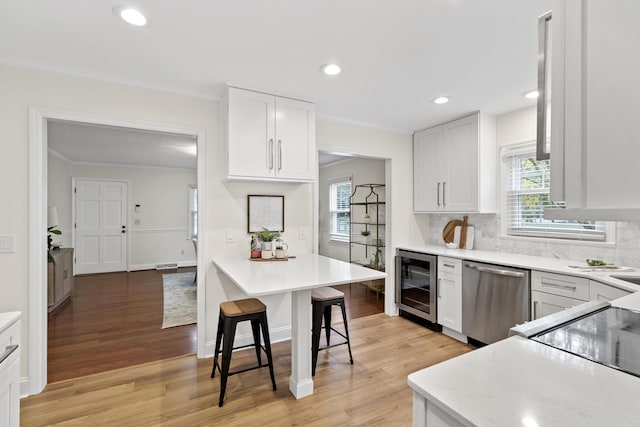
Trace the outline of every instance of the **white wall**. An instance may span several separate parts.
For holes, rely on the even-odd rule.
[[[349,244],[344,242],[329,241],[330,229],[330,219],[329,215],[330,201],[330,184],[333,180],[350,177],[352,180],[352,187],[354,190],[356,185],[370,183],[385,184],[385,164],[384,160],[363,158],[351,158],[321,167],[319,170],[319,254],[349,262]]]
[[[62,235],[54,237],[54,241],[63,241],[66,247],[72,247],[71,224],[71,188],[72,178],[127,180],[130,204],[128,208],[129,255],[129,270],[153,269],[158,263],[177,263],[181,266],[196,265],[196,255],[193,245],[188,235],[188,184],[197,184],[196,169],[120,166],[78,163],[66,161],[50,151],[49,158],[48,178],[49,190],[48,205],[57,207]],[[134,209],[135,204],[140,204],[140,212],[136,213]],[[140,224],[135,224],[135,220],[139,220]]]
[[[29,324],[28,301],[28,219],[29,157],[28,142],[30,105],[90,114],[118,120],[203,130],[206,139],[205,164],[206,191],[203,195],[207,211],[201,222],[202,259],[209,260],[215,255],[249,256],[249,238],[246,232],[246,194],[280,194],[285,196],[285,237],[292,253],[313,250],[312,234],[316,229],[313,184],[234,182],[226,181],[224,175],[225,149],[220,140],[219,103],[215,101],[119,84],[0,64],[0,152],[0,186],[3,203],[0,209],[0,234],[13,234],[16,238],[15,253],[0,254],[0,311],[22,311],[22,354],[21,375],[27,378],[29,367],[29,346],[28,331],[35,326]],[[393,159],[387,166],[387,180],[392,180],[399,190],[391,195],[391,206],[396,214],[391,225],[394,242],[412,242],[417,226],[411,211],[411,135],[326,120],[317,122],[318,147],[360,155]],[[224,300],[243,296],[234,284],[217,272],[207,260],[205,276],[206,323],[204,339],[210,354],[216,330],[219,303]],[[290,296],[274,296],[263,298],[268,307],[270,327],[274,330],[274,339],[286,337],[290,327]],[[298,228],[303,228],[308,239],[298,240]],[[234,242],[226,243],[225,232],[234,235]],[[388,313],[394,310],[393,306],[386,306]],[[43,235],[42,242],[44,251],[45,239]]]
[[[558,239],[539,239],[516,237],[506,237],[501,235],[500,220],[500,213],[496,214],[469,215],[469,224],[475,226],[475,239],[474,248],[549,257],[556,257],[578,261],[583,261],[587,258],[593,258],[602,259],[608,262],[626,266],[640,267],[640,223],[621,222],[615,223],[616,235],[615,244],[562,241]],[[536,140],[536,108],[532,107],[505,114],[497,118],[497,141],[498,147],[509,144]],[[441,232],[448,221],[459,216],[440,214],[416,215],[422,224],[428,224],[428,231],[425,235],[425,242],[435,244],[443,244]]]

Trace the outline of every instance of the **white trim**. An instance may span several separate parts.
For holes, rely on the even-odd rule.
[[[181,228],[133,228],[128,231],[131,233],[153,233],[174,232],[179,232],[184,233],[188,232],[188,228]],[[185,239],[188,240],[192,240],[189,238]]]
[[[200,211],[198,229],[204,232],[204,219],[206,211],[206,147],[205,132],[200,129],[129,120],[66,110],[35,106],[29,106],[29,175],[28,198],[29,202],[28,217],[28,344],[28,394],[37,394],[44,390],[47,382],[47,339],[46,250],[46,240],[47,160],[48,146],[46,128],[47,120],[66,120],[80,122],[192,135],[196,137],[198,154],[197,158],[198,203]],[[198,265],[197,270],[197,355],[201,358],[205,356],[206,319],[205,315],[206,301],[205,277],[206,271],[204,260],[207,252],[206,240],[202,239],[197,256]]]

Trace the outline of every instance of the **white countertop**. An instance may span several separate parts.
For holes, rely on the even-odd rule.
[[[410,386],[464,425],[477,426],[598,426],[637,426],[640,419],[640,378],[626,374],[536,342],[520,337],[512,337],[409,375],[408,380]]]
[[[4,312],[0,314],[0,333],[4,332],[7,329],[12,325],[18,320],[19,320],[22,312]]]
[[[311,253],[304,253],[285,261],[251,261],[247,258],[233,258],[215,257],[213,261],[214,265],[223,272],[241,289],[249,296],[261,296],[299,290],[310,289],[320,286],[329,286],[385,278],[386,273],[342,261]]]
[[[587,271],[570,267],[581,264],[587,266],[584,262],[509,253],[482,250],[448,249],[442,246],[428,244],[410,245],[401,246],[397,248],[436,255],[515,267],[558,273],[587,278],[619,288],[633,292],[640,291],[640,286],[612,277],[613,276],[621,276],[640,277],[640,271],[634,268],[630,271]]]

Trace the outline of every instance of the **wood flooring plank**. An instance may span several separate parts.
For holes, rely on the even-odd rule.
[[[230,377],[224,407],[217,407],[220,385],[219,377],[210,379],[212,359],[197,359],[194,355],[144,364],[49,385],[44,393],[21,400],[22,426],[68,425],[73,426],[336,426],[366,425],[371,426],[410,426],[412,395],[407,383],[407,375],[432,364],[472,350],[470,346],[424,328],[403,318],[379,314],[350,320],[349,324],[353,341],[354,366],[349,364],[346,345],[323,351],[314,380],[315,394],[297,401],[288,390],[290,370],[290,341],[272,344],[278,391],[271,390],[268,369],[254,370]],[[255,354],[251,348],[234,353],[232,362],[240,365],[255,363]]]

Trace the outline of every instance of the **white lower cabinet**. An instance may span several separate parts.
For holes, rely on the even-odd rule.
[[[532,291],[531,295],[532,305],[532,320],[546,316],[574,306],[582,304],[587,301],[537,291]]]
[[[438,297],[437,314],[438,323],[444,327],[450,330],[461,334],[462,330],[462,260],[438,256],[438,286],[437,293]],[[453,337],[460,339],[457,335]],[[443,332],[447,333],[446,329]]]
[[[590,301],[610,301],[630,294],[631,292],[617,288],[591,280],[590,281]]]
[[[631,292],[585,278],[561,274],[536,271],[531,271],[531,304],[532,320],[590,301],[610,301],[629,294]]]
[[[11,313],[0,313],[0,427],[18,427],[20,424],[20,370],[20,314],[16,312]]]

